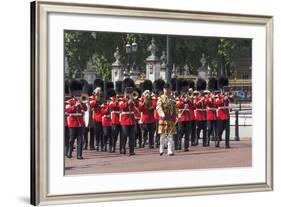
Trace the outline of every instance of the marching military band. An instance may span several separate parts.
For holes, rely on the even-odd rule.
[[[220,147],[223,132],[225,132],[225,147],[230,148],[229,138],[230,134],[230,103],[234,101],[232,94],[224,89],[228,84],[228,79],[224,77],[220,77],[219,79],[211,78],[207,81],[203,79],[198,79],[195,84],[194,80],[180,79],[172,81],[170,85],[161,79],[154,81],[146,80],[137,87],[132,79],[126,78],[122,81],[104,83],[102,79],[95,79],[92,90],[85,81],[72,80],[66,88],[66,94],[70,92],[70,96],[66,97],[65,106],[65,154],[67,158],[72,158],[75,140],[77,140],[76,145],[76,155],[77,159],[83,159],[82,153],[83,149],[87,149],[112,153],[128,154],[130,156],[135,155],[135,148],[159,148],[159,154],[163,155],[165,149],[167,146],[167,154],[171,156],[178,150],[189,151],[190,147],[199,145],[200,136],[202,135],[202,146],[206,147],[210,146],[210,141],[215,141],[215,147]]]

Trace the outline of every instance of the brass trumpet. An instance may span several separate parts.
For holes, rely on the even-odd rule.
[[[137,100],[140,94],[139,93],[137,90],[134,90],[132,93],[132,98],[135,100]]]
[[[84,104],[88,102],[89,101],[89,97],[88,94],[84,93],[80,96],[80,97],[78,101],[81,103],[85,103]]]

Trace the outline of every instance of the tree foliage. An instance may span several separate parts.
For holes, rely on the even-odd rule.
[[[130,59],[134,58],[138,69],[144,72],[145,66],[145,59],[151,54],[146,50],[151,43],[152,36],[155,39],[158,50],[157,54],[159,58],[162,54],[162,50],[166,50],[166,35],[136,34],[115,33],[103,32],[77,31],[66,31],[64,34],[64,41],[65,57],[67,58],[69,67],[69,77],[81,77],[83,71],[86,67],[87,61],[95,54],[95,62],[97,70],[99,76],[105,80],[109,80],[111,72],[110,73],[111,65],[115,60],[113,55],[118,45],[122,57],[121,60],[125,66],[128,61],[128,56],[125,50],[125,46],[128,42],[132,43],[135,39],[138,45],[138,50],[134,57]],[[251,48],[251,40],[247,39],[235,39],[225,38],[205,37],[183,36],[171,36],[171,48],[170,48],[173,64],[180,68],[188,68],[190,74],[196,74],[197,69],[201,66],[200,60],[204,52],[208,66],[219,74],[232,75],[233,59],[243,47]]]

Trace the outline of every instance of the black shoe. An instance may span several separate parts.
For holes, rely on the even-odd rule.
[[[216,147],[219,148],[221,146],[218,144],[216,144]]]
[[[78,156],[77,159],[81,160],[84,159],[82,156]]]
[[[160,156],[164,155],[163,154],[163,153],[164,152],[160,153]]]
[[[97,145],[96,150],[99,151],[99,147]]]
[[[128,154],[130,155],[128,156],[132,156],[136,154],[133,152]]]
[[[229,148],[227,149],[232,148],[228,145],[226,145],[226,148]]]
[[[184,149],[185,152],[190,150],[187,148]]]
[[[67,155],[66,157],[70,159],[72,158],[72,155]]]
[[[170,153],[172,154],[168,154],[168,156],[174,156],[174,153]]]

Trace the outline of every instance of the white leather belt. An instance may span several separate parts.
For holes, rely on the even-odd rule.
[[[196,109],[196,111],[206,111],[206,109]]]
[[[67,115],[72,116],[82,116],[84,114],[80,113],[70,113]]]
[[[121,111],[112,111],[112,113],[121,113]]]
[[[130,115],[128,114],[134,114],[134,112],[121,112],[121,115],[126,114]]]
[[[111,118],[111,116],[109,115],[104,115],[103,118]]]
[[[208,110],[211,110],[216,111],[218,109],[216,108],[209,108],[208,106]]]

